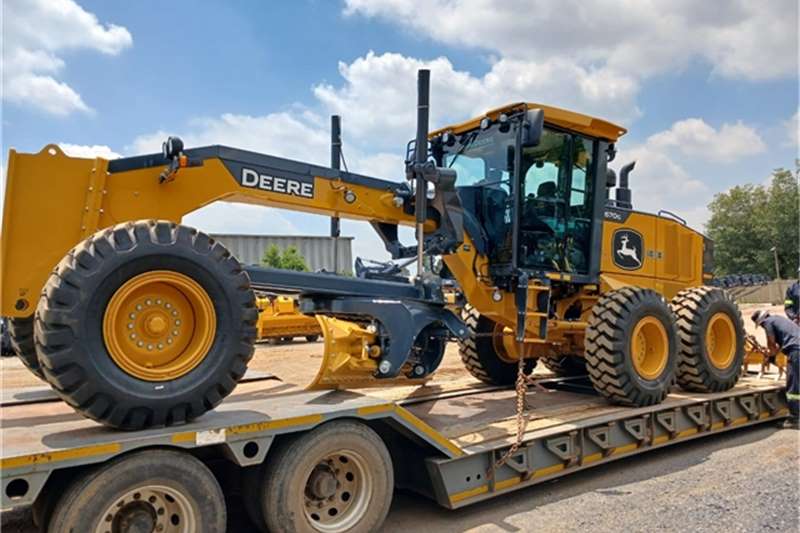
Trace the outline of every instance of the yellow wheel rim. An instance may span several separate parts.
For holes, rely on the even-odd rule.
[[[720,312],[713,315],[709,321],[706,329],[705,340],[705,345],[709,360],[713,366],[719,369],[727,369],[735,357],[736,347],[736,333],[733,322],[729,316],[724,312]]]
[[[213,303],[207,293],[197,282],[185,275],[173,271],[159,270],[138,275],[124,283],[112,296],[105,311],[103,323],[103,334],[106,347],[111,357],[120,368],[131,376],[148,381],[165,381],[178,378],[190,372],[205,358],[214,340],[216,328],[216,317]]]
[[[669,344],[666,330],[663,324],[655,317],[648,316],[641,319],[634,328],[631,340],[631,353],[634,369],[643,379],[652,380],[658,378],[666,367],[669,355]]]

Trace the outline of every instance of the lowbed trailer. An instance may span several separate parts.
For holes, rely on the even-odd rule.
[[[207,465],[223,463],[227,471],[242,470],[244,506],[254,520],[275,530],[298,531],[331,530],[368,531],[379,527],[389,509],[393,487],[412,489],[454,509],[593,466],[700,437],[783,418],[788,413],[781,383],[745,376],[734,389],[721,393],[702,394],[675,392],[659,405],[639,408],[611,406],[581,378],[543,378],[527,393],[527,423],[521,446],[499,467],[498,461],[516,440],[515,390],[464,380],[435,381],[426,386],[346,391],[304,391],[265,375],[248,378],[221,406],[192,423],[178,427],[131,432],[111,430],[86,419],[48,393],[19,393],[2,400],[2,508],[8,509],[36,502],[34,516],[40,524],[52,520],[49,531],[80,530],[91,518],[116,524],[142,519],[156,531],[192,531],[179,528],[194,523],[197,531],[219,531],[225,528],[225,500]],[[145,466],[154,461],[154,474]]]

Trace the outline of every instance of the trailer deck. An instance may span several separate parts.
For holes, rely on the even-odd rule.
[[[262,463],[275,436],[306,430],[333,419],[348,418],[383,425],[429,451],[425,460],[427,479],[424,487],[412,487],[435,498],[444,507],[456,508],[506,492],[626,456],[739,427],[780,419],[788,414],[780,383],[746,377],[731,391],[713,394],[673,393],[660,405],[641,408],[611,406],[579,378],[542,379],[527,395],[528,418],[522,446],[504,466],[494,465],[515,440],[514,390],[483,385],[469,379],[434,382],[424,386],[348,391],[305,391],[266,375],[247,378],[219,408],[184,426],[133,432],[114,431],[87,420],[46,391],[11,392],[2,401],[2,505],[4,509],[32,503],[53,471],[103,462],[132,450],[151,447],[212,448],[242,467]]]

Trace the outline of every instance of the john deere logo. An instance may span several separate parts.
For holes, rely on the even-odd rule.
[[[641,234],[633,230],[627,229],[620,229],[614,232],[612,241],[613,251],[613,263],[624,270],[636,270],[642,267],[643,261],[643,240]]]

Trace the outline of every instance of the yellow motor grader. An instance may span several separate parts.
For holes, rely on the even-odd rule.
[[[297,337],[302,337],[309,342],[316,342],[321,334],[321,329],[315,317],[301,313],[298,308],[297,300],[291,297],[274,294],[269,294],[256,298],[256,307],[259,313],[256,325],[256,340],[261,341],[268,341],[276,343],[288,342]]]
[[[711,243],[670,212],[644,213],[632,208],[627,164],[618,177],[609,167],[625,129],[604,120],[541,104],[517,103],[495,109],[466,122],[428,133],[428,71],[420,71],[417,135],[407,148],[406,181],[401,183],[224,146],[185,148],[178,138],[169,138],[159,153],[110,160],[69,158],[54,144],[33,155],[10,151],[2,231],[2,315],[10,317],[13,342],[21,358],[80,413],[113,427],[134,429],[183,423],[218,405],[244,375],[256,338],[255,290],[297,295],[301,311],[319,317],[324,339],[324,359],[313,387],[346,388],[420,382],[437,369],[448,340],[457,339],[467,371],[484,382],[509,385],[541,359],[561,374],[587,372],[596,390],[614,403],[641,406],[661,402],[674,382],[691,391],[723,391],[736,384],[744,353],[744,331],[739,309],[723,290],[703,285],[711,278]],[[413,280],[384,270],[353,277],[243,266],[217,241],[180,221],[188,213],[215,201],[243,202],[370,222],[395,260],[418,265]],[[447,307],[441,280],[454,278],[467,304],[459,317]],[[417,245],[405,245],[398,239],[398,225],[416,227]],[[431,257],[442,258],[438,274],[421,267]]]

